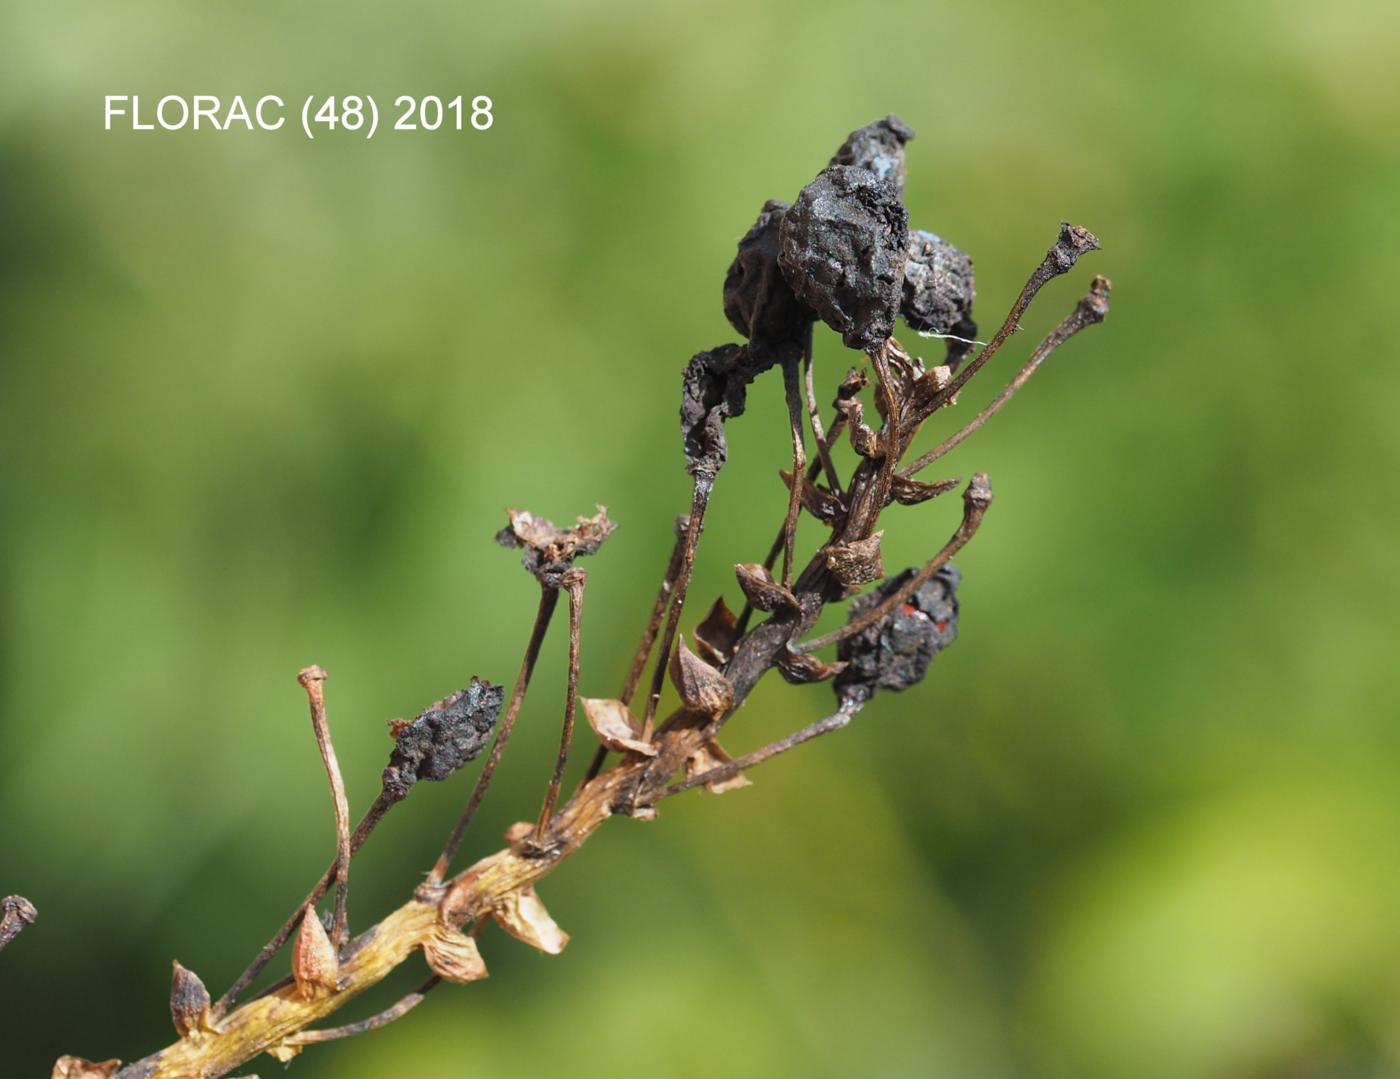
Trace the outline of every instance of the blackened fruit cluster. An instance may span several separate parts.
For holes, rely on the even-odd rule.
[[[838,658],[847,664],[834,683],[837,699],[865,701],[879,689],[899,691],[911,687],[923,679],[933,658],[956,639],[958,616],[956,588],[961,576],[955,567],[945,566],[885,618],[839,643]],[[885,580],[880,586],[852,603],[849,618],[853,621],[868,613],[907,584],[917,571],[912,568]]]
[[[841,334],[849,348],[874,349],[890,336],[898,316],[918,331],[972,338],[977,330],[970,317],[974,295],[972,263],[966,254],[930,233],[909,231],[903,199],[906,178],[905,145],[915,133],[894,114],[852,132],[828,165],[789,205],[771,199],[741,241],[724,283],[724,310],[731,324],[749,340],[755,371],[797,358],[817,317]],[[966,350],[965,344],[949,344],[954,363]]]
[[[477,756],[485,746],[495,726],[504,698],[503,687],[473,677],[468,688],[454,693],[426,709],[411,723],[404,724],[397,730],[394,749],[382,776],[384,796],[392,801],[402,800],[418,780],[440,781],[447,778]]]

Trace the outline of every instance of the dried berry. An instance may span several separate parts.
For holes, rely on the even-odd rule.
[[[871,349],[881,344],[891,335],[903,288],[908,216],[895,185],[865,168],[833,164],[806,186],[784,217],[780,234],[780,265],[794,293],[836,331],[850,348]]]
[[[695,354],[684,369],[680,415],[685,451],[692,473],[714,477],[725,462],[728,449],[722,426],[726,420],[744,414],[747,386],[763,368],[754,366],[748,347],[725,345],[715,349]]]
[[[737,253],[727,272],[723,293],[724,311],[731,324],[748,339],[756,361],[765,365],[795,359],[799,354],[816,316],[794,294],[778,266],[780,226],[788,207],[786,203],[771,199],[766,203],[756,222],[738,243]]]
[[[877,689],[902,690],[921,682],[933,658],[956,639],[958,614],[956,587],[961,575],[953,566],[944,566],[933,578],[883,620],[840,642],[837,656],[848,664],[834,683],[838,699],[867,700]],[[857,619],[895,593],[919,571],[911,568],[893,577],[852,604],[849,620]]]
[[[976,337],[977,325],[972,318],[975,289],[973,262],[967,254],[931,232],[910,229],[907,242],[901,315],[913,330],[928,333],[952,335],[967,341],[948,340],[948,363],[954,369],[972,347],[968,342]]]
[[[564,576],[578,557],[594,554],[617,526],[608,519],[606,508],[599,506],[597,514],[590,518],[578,517],[575,527],[561,530],[548,519],[520,510],[507,510],[511,523],[497,534],[496,541],[503,546],[523,549],[522,565],[544,585],[551,588],[561,588]]]
[[[852,131],[829,164],[836,165],[852,165],[870,170],[878,177],[893,184],[901,196],[905,188],[906,169],[904,147],[906,143],[914,138],[914,131],[895,114]]]
[[[418,780],[440,781],[447,778],[477,756],[485,746],[495,726],[504,698],[503,687],[473,677],[469,686],[432,705],[411,722],[397,726],[395,733],[395,747],[381,777],[385,797],[394,802],[401,800]]]

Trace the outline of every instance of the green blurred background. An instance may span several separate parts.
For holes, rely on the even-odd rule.
[[[397,1026],[303,1054],[295,1075],[1350,1076],[1400,1074],[1400,727],[1395,700],[1400,376],[1393,341],[1400,226],[1400,7],[1388,2],[844,4],[76,4],[19,0],[0,16],[0,890],[33,898],[42,920],[0,957],[0,1072],[42,1076],[59,1052],[133,1059],[171,1039],[165,1000],[173,956],[222,990],[333,854],[329,804],[295,671],[325,665],[332,723],[354,805],[368,803],[389,747],[383,720],[415,712],[476,674],[509,681],[532,616],[534,584],[491,539],[508,504],[566,520],[604,502],[622,527],[589,567],[582,692],[615,694],[688,492],[675,421],[680,368],[692,351],[732,339],[718,300],[733,245],[767,197],[792,198],[853,127],[895,110],[919,131],[910,151],[910,217],[974,254],[982,323],[993,326],[1066,217],[1096,230],[1105,248],[1043,294],[1013,346],[963,400],[975,408],[1100,271],[1116,282],[1111,320],[1066,348],[998,419],[947,462],[949,473],[991,472],[999,501],[964,558],[963,637],[914,693],[882,696],[852,728],[762,770],[750,791],[676,800],[653,825],[616,821],[541,889],[574,943],[554,959],[493,934],[482,943],[492,980],[439,993]],[[102,132],[103,94],[223,94],[490,94],[497,104],[490,132],[345,136]],[[728,565],[761,556],[782,513],[783,403],[774,375],[734,431],[693,594],[735,593]],[[350,911],[361,927],[402,901],[437,849],[471,778],[418,789],[358,860]],[[557,634],[469,855],[492,849],[506,824],[535,812],[557,734],[565,651]],[[764,681],[726,740],[742,751],[825,713],[830,691]],[[919,562],[950,532],[958,507],[947,501],[890,513],[886,564]],[[347,1019],[386,1003],[422,977],[415,962]],[[849,357],[825,334],[817,360],[829,383]]]

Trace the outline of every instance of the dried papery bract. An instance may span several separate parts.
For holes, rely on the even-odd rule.
[[[210,995],[202,980],[194,973],[176,961],[172,961],[172,976],[170,998],[170,1006],[172,1021],[177,1033],[183,1038],[198,1036],[206,1032],[216,1029],[211,1018],[211,1000]]]
[[[657,748],[654,744],[640,739],[639,730],[627,706],[621,700],[584,698],[582,702],[588,722],[602,743],[609,749],[619,752],[634,752],[649,756],[656,756]]]
[[[531,886],[507,893],[492,909],[492,917],[506,932],[527,944],[547,954],[560,954],[570,938],[554,921]]]
[[[489,975],[475,939],[455,928],[441,923],[423,945],[425,958],[433,973],[447,981],[463,984],[482,979]]]
[[[95,1062],[71,1055],[64,1055],[57,1060],[51,1072],[51,1079],[108,1079],[115,1074],[122,1064],[119,1059],[111,1059],[101,1062]]]
[[[303,999],[311,1000],[336,992],[339,982],[339,958],[315,909],[311,908],[305,913],[292,952],[292,971],[298,993]]]
[[[681,637],[672,658],[670,670],[672,682],[680,697],[683,708],[698,714],[716,717],[727,713],[733,705],[734,699],[733,687],[724,674],[695,655]]]

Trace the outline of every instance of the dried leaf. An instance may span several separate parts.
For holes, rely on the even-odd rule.
[[[699,654],[713,666],[721,666],[731,658],[733,649],[739,637],[737,618],[721,597],[716,599],[705,619],[696,627],[693,634]]]
[[[814,483],[804,476],[800,496],[802,506],[818,520],[829,527],[835,525],[844,515],[846,511],[845,503],[828,489]],[[780,469],[779,474],[786,488],[791,489],[792,474],[785,470]]]
[[[794,652],[790,647],[785,647],[776,657],[776,665],[784,679],[791,684],[807,684],[823,681],[840,674],[848,665],[844,662],[829,664],[809,653]]]
[[[926,483],[902,476],[896,471],[891,489],[892,499],[904,505],[916,505],[957,488],[961,482],[960,478],[953,478],[932,483]]]
[[[732,685],[721,672],[695,655],[685,644],[684,637],[679,637],[671,658],[669,672],[683,704],[689,711],[711,716],[718,716],[726,713],[732,707],[734,698]]]
[[[774,579],[770,570],[758,563],[742,563],[734,566],[738,582],[750,604],[759,611],[800,610],[797,600],[790,590],[784,587]]]
[[[112,1059],[101,1062],[93,1062],[74,1055],[64,1055],[56,1061],[51,1073],[51,1079],[109,1079],[120,1067],[120,1060]]]
[[[210,1016],[211,1001],[210,994],[200,978],[177,961],[173,961],[170,1000],[171,1015],[176,1031],[182,1039],[214,1029]]]
[[[391,728],[396,743],[382,776],[384,796],[394,802],[403,799],[418,780],[442,781],[480,754],[486,745],[495,726],[504,698],[503,687],[473,677],[469,686],[432,705],[411,722],[395,721]]]
[[[339,974],[339,962],[336,952],[314,907],[309,907],[303,917],[300,930],[294,943],[292,955],[292,971],[299,995],[306,1000],[313,1000],[330,994],[338,990]]]
[[[482,979],[489,975],[475,939],[450,926],[439,923],[424,944],[424,952],[427,963],[433,972],[447,981],[463,984]]]
[[[827,548],[825,557],[827,566],[835,577],[845,588],[850,589],[880,578],[884,576],[881,552],[882,530],[865,539],[843,544],[834,544]]]
[[[733,759],[716,741],[712,740],[700,748],[685,761],[684,770],[687,778],[704,773],[729,762]],[[715,794],[720,794],[752,785],[751,781],[741,773],[725,779],[706,783],[703,788]]]
[[[619,700],[583,698],[582,703],[588,722],[604,745],[617,752],[636,752],[648,756],[656,756],[657,746],[638,738],[639,729],[626,705]]]
[[[533,888],[527,887],[504,896],[493,909],[492,915],[501,927],[519,940],[548,954],[559,954],[568,943],[569,938],[552,919]]]
[[[590,518],[578,517],[575,527],[561,530],[548,519],[519,510],[507,510],[510,524],[496,535],[497,542],[504,546],[523,549],[522,564],[544,585],[554,588],[561,587],[563,577],[578,557],[594,554],[617,526],[608,519],[606,508],[599,505],[597,514]]]

